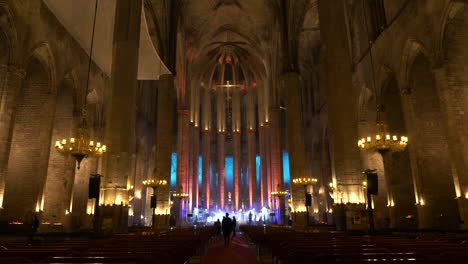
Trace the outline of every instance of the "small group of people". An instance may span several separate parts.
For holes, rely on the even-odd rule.
[[[237,236],[236,235],[236,231],[237,223],[235,216],[234,215],[232,220],[229,216],[229,213],[226,213],[226,216],[223,216],[223,220],[220,223],[219,219],[215,222],[216,234],[219,235],[221,234],[221,230],[224,237],[224,244],[225,246],[229,245],[230,242],[231,232],[233,237]]]

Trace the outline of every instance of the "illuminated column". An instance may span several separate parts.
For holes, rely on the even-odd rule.
[[[359,149],[356,148],[355,139],[358,138],[358,121],[356,112],[357,108],[353,86],[351,64],[348,44],[348,35],[346,29],[346,23],[344,14],[343,5],[338,5],[333,1],[319,0],[319,15],[321,23],[321,33],[324,43],[327,47],[326,54],[327,63],[326,64],[327,76],[339,76],[339,78],[328,78],[328,88],[327,92],[329,115],[333,180],[336,184],[341,197],[335,202],[352,203],[364,203]],[[287,93],[298,97],[301,85],[298,74],[290,74],[286,76]],[[300,104],[300,98],[296,101],[290,95],[292,104],[288,106],[288,112],[290,111],[290,107],[294,107],[294,103]],[[293,112],[288,118],[293,115]]]
[[[161,75],[158,82],[157,113],[156,141],[155,146],[156,150],[155,161],[155,169],[151,179],[165,180],[169,183],[171,180],[171,167],[173,139],[173,120],[175,116],[173,111],[175,104],[175,95],[174,78],[172,74]],[[167,186],[157,188],[157,209],[156,207],[157,214],[164,214],[168,216],[170,208],[169,198],[170,190],[170,184],[167,185]],[[166,223],[169,221],[163,221]]]
[[[199,159],[200,153],[199,149],[200,129],[200,91],[203,87],[203,83],[202,86],[195,86],[192,94],[193,98],[191,105],[191,122],[193,126],[192,139],[192,170],[191,168],[192,174],[192,183],[193,181],[192,188],[192,207],[199,207],[199,183],[198,179],[199,175]]]
[[[190,133],[189,124],[189,117],[190,111],[184,108],[177,110],[178,116],[177,146],[177,181],[176,188],[177,192],[181,186],[181,191],[185,193],[189,193],[188,165],[189,161],[189,137]],[[181,218],[185,217],[190,200],[191,199],[183,199],[175,204],[174,212],[179,212],[181,209]],[[185,107],[183,102],[184,100],[183,98],[179,98],[180,107]],[[176,207],[180,206],[180,210]],[[181,199],[176,199],[177,201]]]
[[[282,158],[281,154],[280,137],[280,116],[281,108],[277,107],[272,107],[270,110],[270,130],[269,128],[270,136],[270,155],[271,177],[271,185],[272,191],[280,191],[277,189],[279,185],[283,189],[284,183],[282,173],[282,164],[281,162]],[[284,203],[275,202],[275,207],[277,216],[281,215],[280,214],[280,207],[284,205]],[[281,201],[284,199],[279,199],[274,197],[271,199],[276,199]],[[282,219],[282,217],[278,217],[277,219]]]
[[[257,92],[258,110],[257,115],[258,113],[259,135],[259,152],[261,161],[260,172],[260,203],[261,207],[266,207],[268,204],[267,184],[266,157],[265,144],[266,146],[265,135],[265,118],[264,101],[264,97],[261,87],[257,87]]]
[[[8,166],[8,157],[10,152],[13,122],[13,115],[15,111],[19,91],[25,75],[24,71],[10,65],[2,65],[0,69],[1,69],[0,79],[2,87],[0,91],[0,207],[3,207],[3,199],[5,188],[6,171]]]
[[[249,179],[249,202],[250,208],[253,208],[258,201],[256,174],[256,138],[255,131],[256,127],[255,108],[255,85],[252,87],[248,87],[247,94],[247,130],[247,157],[248,159],[247,164]]]
[[[457,84],[453,80],[455,77],[448,75],[450,72],[449,66],[443,64],[433,70],[435,83],[437,89],[439,93],[441,107],[443,111],[446,129],[448,147],[452,164],[452,173],[461,221],[463,219],[462,229],[468,229],[468,171],[465,169],[468,168],[468,159],[465,157],[468,150],[467,138],[464,134],[468,125],[467,118],[461,117],[464,115],[461,110],[464,103],[457,95],[454,91],[460,88],[451,86]]]
[[[270,125],[269,120],[264,123],[263,130],[264,154],[264,160],[262,163],[264,167],[265,175],[265,195],[267,200],[267,204],[270,209],[273,209],[272,204],[273,200],[271,199],[275,198],[271,196],[272,188],[271,162],[271,158],[270,131]]]
[[[238,87],[234,87],[233,91],[232,104],[232,116],[233,114],[232,123],[233,136],[234,160],[234,195],[235,211],[239,210],[240,188],[240,170],[241,148],[241,108],[241,97],[241,89]]]
[[[281,162],[280,129],[280,115],[281,109],[278,107],[273,107],[270,112],[270,140],[271,148],[270,153],[271,157],[272,179],[272,185],[275,190],[278,184],[282,186],[284,183],[281,170],[282,166]]]
[[[202,139],[202,154],[203,159],[202,163],[203,183],[203,191],[206,209],[210,209],[210,173],[211,161],[210,157],[211,153],[210,151],[211,145],[211,99],[211,91],[210,87],[203,89],[202,120],[202,132],[203,130]]]
[[[286,118],[288,141],[288,148],[290,159],[290,170],[292,179],[309,176],[306,163],[306,156],[304,142],[304,138],[301,100],[300,89],[301,89],[300,76],[296,73],[290,73],[283,76],[283,88],[282,88],[286,98]],[[302,186],[292,185],[291,187],[292,191],[294,212],[303,211],[305,200],[304,190]]]
[[[113,46],[113,57],[111,75],[111,91],[107,99],[106,142],[109,148],[105,158],[103,186],[103,203],[109,205],[119,205],[123,207],[105,208],[102,217],[112,219],[114,232],[125,232],[127,227],[128,211],[128,195],[126,186],[128,176],[132,174],[132,168],[135,151],[135,109],[140,32],[142,0],[122,0],[117,2],[115,20]]]
[[[225,178],[226,174],[225,169],[225,132],[226,126],[225,117],[226,99],[225,92],[223,87],[218,87],[216,91],[217,97],[217,130],[218,160],[218,167],[219,183],[220,209],[224,209],[226,193],[225,192]]]

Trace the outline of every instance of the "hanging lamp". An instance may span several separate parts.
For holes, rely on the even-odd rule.
[[[374,89],[374,93],[376,97],[377,110],[376,125],[376,129],[377,131],[375,135],[369,135],[358,140],[358,147],[363,150],[370,152],[377,152],[383,155],[389,151],[394,152],[399,152],[404,151],[409,141],[408,137],[404,135],[391,134],[388,127],[388,124],[384,122],[382,116],[384,112],[384,106],[379,103],[381,97],[377,98],[377,94],[375,77],[373,57],[372,51],[373,41],[369,40],[369,47],[368,45],[371,68],[372,84]],[[369,37],[369,32],[368,27],[366,22],[366,32]]]
[[[68,139],[57,140],[55,143],[55,149],[59,152],[65,155],[71,155],[76,159],[77,169],[80,169],[80,165],[82,160],[87,157],[95,157],[100,156],[107,151],[107,146],[98,141],[91,139],[89,133],[89,129],[86,121],[87,117],[86,107],[87,109],[87,95],[89,91],[89,86],[91,67],[93,50],[95,33],[96,21],[98,5],[98,0],[95,0],[95,9],[93,21],[93,25],[89,58],[86,88],[84,95],[84,105],[81,114],[81,119],[77,131],[78,132],[76,137],[72,137]]]

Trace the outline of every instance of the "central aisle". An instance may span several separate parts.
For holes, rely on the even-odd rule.
[[[236,238],[231,238],[231,242],[229,246],[224,246],[223,236],[218,237],[215,242],[209,250],[203,262],[205,264],[221,264],[219,263],[228,264],[257,264],[256,256],[254,254],[249,248],[245,240],[244,236],[239,233],[238,232]]]

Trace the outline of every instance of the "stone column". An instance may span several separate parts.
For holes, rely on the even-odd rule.
[[[461,226],[462,229],[468,229],[468,171],[465,169],[468,168],[468,160],[465,155],[468,154],[468,132],[467,134],[468,121],[463,110],[463,100],[458,97],[460,88],[457,84],[453,77],[449,75],[450,70],[446,64],[443,64],[433,70],[435,85],[438,91],[440,104],[443,111],[445,130],[446,131],[448,147],[452,164],[452,172],[460,215],[463,224]]]
[[[190,161],[190,176],[189,180],[190,184],[190,205],[189,212],[191,213],[193,207],[198,207],[198,180],[199,146],[199,117],[200,103],[199,94],[200,86],[197,84],[193,86],[191,93],[191,97],[190,110],[191,108],[190,117],[190,123],[192,128],[190,134],[191,132]]]
[[[257,191],[256,170],[256,139],[255,132],[256,128],[255,107],[255,92],[254,87],[249,87],[249,89],[247,92],[247,109],[246,113],[247,117],[247,163],[248,175],[249,183],[248,181],[249,191],[249,204],[250,208],[257,206],[256,203],[258,203]]]
[[[332,77],[327,78],[328,84],[328,102],[331,145],[332,167],[332,174],[337,183],[338,192],[342,194],[339,200],[345,203],[364,203],[364,199],[362,185],[359,150],[356,146],[356,140],[358,137],[357,102],[353,88],[351,65],[351,60],[349,52],[348,41],[343,5],[337,1],[319,0],[319,15],[321,23],[321,33],[326,49],[326,63],[327,75]]]
[[[170,74],[166,74],[161,76],[160,77],[158,83],[157,111],[156,134],[155,147],[156,151],[155,160],[155,167],[154,172],[151,176],[151,179],[156,180],[166,180],[168,184],[167,186],[157,188],[156,193],[157,204],[156,204],[157,226],[169,226],[170,202],[171,160],[172,160],[173,136],[173,120],[175,116],[174,108],[175,106],[175,95],[174,76]]]
[[[286,118],[288,146],[290,161],[290,167],[291,179],[305,177],[309,176],[307,167],[304,140],[301,100],[301,94],[300,90],[302,86],[300,76],[296,73],[288,73],[283,76],[282,84],[282,88],[286,98]],[[292,184],[291,187],[292,193],[293,209],[294,213],[302,212],[302,213],[306,211],[304,190],[302,186],[297,186]]]
[[[284,180],[282,172],[282,163],[280,131],[280,116],[281,108],[275,106],[270,109],[270,144],[271,180],[271,185],[272,191],[278,191],[278,187],[283,188],[284,186]],[[281,213],[284,209],[284,203],[280,202],[284,199],[278,199],[274,197],[272,199],[277,199],[275,203],[275,208],[277,219],[282,220],[282,215],[280,218]]]
[[[177,178],[176,191],[180,191],[185,193],[189,193],[188,165],[189,157],[189,136],[190,132],[189,127],[189,115],[190,111],[186,109],[177,109],[178,117],[177,146]],[[190,199],[182,199],[180,206],[181,213],[180,217],[185,218],[189,204]],[[178,199],[174,202],[174,208],[175,212],[179,212],[177,207],[179,202]]]
[[[113,47],[113,58],[111,74],[111,91],[108,99],[106,129],[106,143],[108,147],[104,169],[104,176],[102,184],[103,200],[103,224],[111,221],[112,225],[101,227],[105,229],[110,229],[114,232],[125,232],[127,228],[128,206],[127,179],[132,172],[132,166],[135,153],[135,110],[140,32],[142,0],[119,0],[116,5]]]
[[[226,196],[225,189],[225,178],[226,174],[225,169],[225,131],[226,127],[225,116],[226,99],[225,92],[223,87],[218,87],[216,92],[217,94],[217,135],[218,157],[218,164],[219,186],[220,205],[219,207],[222,211],[225,207],[225,200]]]
[[[240,91],[241,92],[239,87],[235,87],[233,92],[232,103],[232,110],[233,116],[232,121],[234,157],[234,197],[235,211],[239,210],[240,192],[240,172],[241,150],[241,100],[240,95],[241,97]]]
[[[260,168],[260,188],[259,192],[260,198],[260,207],[264,207],[268,206],[267,179],[267,172],[266,167],[267,163],[266,159],[265,138],[265,123],[266,114],[264,108],[264,97],[261,87],[257,87],[257,98],[258,110],[257,115],[258,113],[259,135],[259,145],[260,163],[261,161]]]
[[[14,122],[14,115],[20,89],[25,76],[25,72],[12,65],[2,65],[0,68],[0,83],[2,86],[0,97],[0,208],[3,208],[3,200],[5,189],[5,182],[8,165],[8,159],[10,151],[12,134]]]
[[[210,159],[211,151],[211,91],[210,87],[203,89],[203,93],[202,116],[203,114],[202,123],[202,132],[203,130],[202,139],[202,154],[203,160],[202,165],[203,181],[203,191],[205,206],[208,209],[210,209],[211,196],[210,189],[210,175],[211,157]]]

